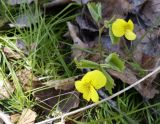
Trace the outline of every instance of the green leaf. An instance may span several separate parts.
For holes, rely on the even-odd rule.
[[[107,20],[105,20],[104,23],[105,28],[109,28],[110,26],[110,22]]]
[[[115,16],[114,16],[109,20],[105,20],[104,23],[105,28],[109,28],[111,26],[115,19]]]
[[[140,66],[141,65],[135,62],[128,62],[132,67],[133,69],[137,71],[140,77],[144,77],[147,73],[147,71]]]
[[[112,31],[112,23],[113,23],[115,19],[114,15],[110,20],[105,20],[104,23],[105,28],[108,28],[109,30],[109,34],[112,44],[118,44],[120,40],[120,38],[115,36],[114,35]]]
[[[102,8],[101,3],[97,3],[91,2],[87,4],[88,9],[92,17],[96,22],[97,24],[102,18]]]
[[[124,61],[122,61],[116,53],[114,53],[110,54],[105,60],[107,65],[108,64],[110,67],[111,68],[118,71],[123,72],[125,68]]]
[[[107,82],[105,86],[105,88],[111,95],[112,93],[112,89],[113,89],[115,85],[114,81],[110,75],[103,69],[102,68],[102,72],[105,74],[107,81]]]
[[[96,69],[100,67],[100,65],[92,61],[86,60],[80,60],[80,61],[79,63],[76,59],[75,62],[77,66],[77,68],[85,68]]]
[[[112,44],[118,44],[120,40],[120,37],[118,37],[114,36],[113,32],[112,31],[111,25],[109,25],[109,34]]]

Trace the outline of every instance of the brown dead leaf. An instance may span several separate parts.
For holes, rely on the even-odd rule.
[[[85,4],[89,1],[91,0],[51,0],[51,1],[43,4],[44,9],[45,8],[51,8],[52,7],[57,8],[55,7],[60,6],[68,4],[72,2],[75,2],[79,4]]]
[[[152,83],[155,78],[157,74],[156,74],[152,76],[143,82],[134,87],[142,96],[149,99],[154,97],[155,95],[159,93],[159,92],[156,88]],[[130,85],[134,83],[140,79],[138,78],[137,78],[133,71],[127,68],[126,69],[123,73],[111,70],[107,70],[111,75],[121,80],[125,83],[129,84]]]
[[[124,17],[125,14],[128,13],[129,9],[131,8],[130,5],[129,1],[127,0],[92,0],[96,2],[101,2],[102,4],[102,10],[103,18],[105,19],[109,19],[113,17],[113,16],[120,17],[122,17],[120,18]]]
[[[157,34],[155,30],[151,33],[146,34],[146,26],[145,24],[139,24],[137,18],[136,20],[134,16],[133,22],[134,21],[136,22],[137,42],[133,43],[136,49],[134,51],[130,51],[132,54],[135,61],[140,64],[143,69],[149,69],[153,70],[159,59],[159,53],[160,55],[159,48],[159,37],[158,39],[154,36],[151,35],[153,34]],[[93,41],[97,41],[97,36],[98,38],[97,32],[96,25],[93,20],[89,15],[88,11],[84,9],[82,15],[78,16],[76,20],[78,26],[68,25],[69,31],[70,29],[70,34],[74,42],[78,40],[79,43],[82,48],[90,48],[95,49],[98,47],[95,45],[90,46],[90,42]],[[133,15],[144,9],[145,7],[142,9],[143,6],[146,5],[148,0],[116,0],[92,0],[95,2],[101,2],[102,4],[103,11],[102,11],[104,20],[105,19],[110,19],[114,15],[117,17],[123,17],[125,18],[129,11],[130,12],[134,13]],[[128,60],[133,60],[128,56],[128,52],[125,48],[127,44],[129,49],[132,47],[132,43],[127,43],[125,39],[121,40],[121,42],[117,45],[112,45],[109,37],[105,36],[102,35],[102,45],[105,50],[106,53],[116,52],[120,54],[123,59]],[[152,83],[155,78],[156,78],[157,74],[156,74],[134,88],[144,97],[148,98],[152,98],[158,93],[155,86]],[[135,70],[131,68],[127,68],[124,73],[122,73],[111,70],[108,72],[112,75],[131,85],[140,79],[137,75],[138,75],[136,71]],[[85,53],[79,50],[74,56],[78,55],[79,59],[80,59],[87,56],[89,60],[92,60],[97,62],[99,58],[98,56],[89,56]],[[152,6],[155,1],[157,0],[153,0],[152,2]],[[126,17],[129,19],[130,15]],[[92,43],[96,45],[97,42]],[[77,31],[78,28],[81,31]],[[91,36],[89,33],[87,32],[91,32]],[[144,23],[143,21],[140,23]],[[148,10],[151,9],[150,7]],[[106,32],[103,33],[107,33],[107,30]],[[87,44],[87,46],[84,45]],[[157,9],[156,12],[157,14]],[[143,37],[144,34],[144,39]],[[90,37],[92,38],[87,38]]]
[[[11,85],[4,77],[2,73],[0,71],[0,98],[1,100],[9,98],[10,96],[14,91],[14,89]]]
[[[81,30],[86,30],[92,32],[92,33],[97,32],[98,32],[98,26],[97,28],[96,24],[93,23],[90,16],[88,16],[89,14],[89,12],[86,16],[86,14],[77,16],[76,19],[76,21],[78,25]]]
[[[72,2],[72,0],[52,0],[51,2],[45,3],[43,5],[44,8],[49,8],[58,6],[66,4]]]
[[[22,39],[17,39],[16,44],[17,48],[21,50],[25,55],[28,55],[29,54],[29,50],[28,52],[27,47],[25,43]]]
[[[19,80],[22,84],[23,85],[23,89],[26,91],[31,90],[33,88],[34,82],[35,84],[38,80],[33,74],[31,70],[26,69],[22,69],[24,70],[21,70],[16,73]]]
[[[129,69],[127,67],[123,73],[121,72],[116,71],[112,70],[111,69],[107,70],[111,75],[121,80],[125,83],[129,84],[130,85],[139,80],[137,79],[136,75]],[[138,91],[138,87],[140,86],[134,87],[137,89]]]
[[[160,50],[159,52],[160,46],[160,33],[159,28],[155,29],[154,29],[151,31],[146,31],[148,30],[144,27],[140,25],[136,24],[135,27],[135,31],[137,35],[137,42],[136,40],[133,44],[135,45],[132,54],[135,62],[136,61],[145,71],[146,69],[146,74],[150,72],[159,66],[160,54]],[[159,93],[160,92],[156,89],[156,85],[153,83],[155,79],[156,78],[158,73],[151,76],[151,77],[147,79],[139,85],[138,89],[136,88],[140,93],[143,97],[149,98],[153,98],[155,95]],[[130,71],[131,69],[130,73],[135,74],[133,75],[137,78],[138,81],[140,78],[138,76],[136,77],[137,73],[134,69],[131,68]],[[124,79],[127,77],[128,79],[128,81],[126,83],[130,84],[132,82],[129,82],[130,78],[131,77],[128,77],[122,74]],[[123,81],[123,80],[121,77],[120,79]],[[134,83],[136,81],[135,79]],[[118,75],[117,76],[118,78]]]
[[[147,55],[155,57],[160,57],[160,28],[157,27],[157,29],[155,29],[151,32],[147,34],[149,35],[145,36],[149,39],[147,43],[146,40],[143,48],[143,53],[145,53]]]
[[[60,91],[60,89],[65,91],[68,90],[72,90],[74,88],[74,84],[75,80],[76,80],[80,77],[82,76],[80,75],[78,76],[76,76],[64,79],[60,80],[50,80],[46,82],[42,83],[45,85],[49,87],[54,87],[57,91],[59,89]]]
[[[142,17],[144,20],[145,21],[149,21],[150,22],[150,26],[154,24],[154,26],[157,22],[158,24],[156,25],[160,25],[159,21],[160,23],[160,1],[158,0],[148,0],[144,6],[141,12],[142,13]]]
[[[14,51],[10,48],[9,47],[5,47],[4,46],[3,51],[5,54],[7,58],[12,59],[16,59],[17,60],[22,58],[22,56],[18,53]]]
[[[52,80],[42,83],[41,87],[46,86],[47,86],[47,89],[42,90],[37,92],[34,92],[34,97],[36,97],[37,101],[43,108],[40,109],[46,112],[46,113],[50,112],[51,108],[52,110],[54,106],[55,107],[59,109],[58,112],[58,113],[55,111],[53,111],[53,115],[55,115],[59,114],[59,112],[66,113],[64,112],[69,112],[71,109],[76,108],[79,106],[79,93],[78,93],[72,90],[74,90],[74,84],[75,80],[76,80],[82,76],[81,75],[73,77],[72,77],[60,80]]]
[[[13,124],[18,122],[19,119],[21,115],[19,114],[13,114],[15,115],[11,115],[10,118],[10,119]]]
[[[29,109],[24,109],[22,112],[22,113],[19,120],[17,124],[34,124],[35,119],[37,115],[35,112]]]
[[[56,90],[53,88],[47,88],[49,89],[45,89],[34,93],[34,97],[36,97],[38,103],[42,106],[43,106],[43,108],[39,108],[46,113],[49,113],[52,108],[53,110],[53,107],[58,108],[60,109],[57,111],[64,113],[69,111],[74,108],[77,108],[79,105],[79,96],[78,98],[79,94],[77,92],[73,91],[66,91]],[[55,113],[57,112],[52,111]]]
[[[59,104],[59,107],[62,112],[65,113],[69,112],[70,110],[78,107],[80,102],[79,99],[79,93],[77,92],[73,92],[69,94],[67,100],[64,100],[66,101],[61,104]]]
[[[134,14],[139,14],[139,13],[143,6],[148,0],[128,0],[130,4],[130,12]]]
[[[17,5],[26,3],[29,4],[34,1],[32,0],[7,0],[8,4],[11,5]]]
[[[13,87],[7,82],[5,82],[2,80],[0,80],[1,85],[0,88],[0,99],[3,100],[1,99],[6,99],[10,97],[10,96],[14,91]]]
[[[101,3],[102,7],[102,16],[103,18],[100,23],[102,27],[104,20],[108,19],[106,20],[108,20],[112,18],[113,16],[121,18],[126,16],[124,15],[127,14],[130,7],[130,5],[128,1],[129,0],[92,0],[92,2],[97,2]],[[91,41],[92,38],[92,41],[94,37],[98,35],[98,26],[93,19],[90,14],[86,6],[84,6],[84,8],[82,10],[82,14],[76,17],[76,23],[78,24],[80,31],[82,39],[85,43],[86,40],[86,42]],[[84,35],[86,36],[83,36]]]
[[[137,39],[142,39],[138,42],[136,42],[136,44],[135,48],[133,52],[133,56],[137,63],[138,62],[143,68],[144,69],[150,70],[154,68],[156,64],[160,57],[160,29],[155,29],[151,32],[146,33],[145,29],[141,28],[140,27],[136,25]]]
[[[75,26],[69,22],[67,23],[70,34],[71,37],[74,43],[73,48],[72,47],[73,55],[72,53],[73,58],[77,58],[78,60],[85,57],[86,56],[86,52],[85,52],[81,49],[85,49],[88,48],[88,44],[83,43],[81,39],[77,36],[77,30],[79,30],[75,27],[77,26]]]

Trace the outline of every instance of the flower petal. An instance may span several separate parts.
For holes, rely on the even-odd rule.
[[[112,25],[112,30],[113,34],[117,37],[122,37],[125,33],[125,27],[127,24],[127,22],[125,20],[121,19],[117,19]]]
[[[93,80],[92,79],[91,75],[92,71],[88,72],[83,76],[83,77],[81,81],[84,82],[89,83]]]
[[[75,84],[76,89],[81,93],[87,93],[88,92],[88,88],[85,82],[81,81],[76,81]]]
[[[134,27],[134,25],[131,19],[127,22],[127,26],[129,30],[133,31]]]
[[[106,78],[104,74],[100,71],[98,70],[93,70],[95,71],[91,71],[86,74],[85,75],[82,79],[82,82],[90,83],[95,89],[99,89],[105,86],[106,82]]]
[[[92,101],[94,102],[98,102],[99,101],[99,97],[97,92],[92,86],[90,89],[90,94],[89,94]]]
[[[130,30],[127,30],[125,34],[125,37],[129,40],[135,40],[136,38],[136,34]]]
[[[91,98],[90,92],[88,90],[88,92],[83,94],[83,98],[89,102]]]

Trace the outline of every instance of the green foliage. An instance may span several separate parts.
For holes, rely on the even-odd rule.
[[[114,20],[114,17],[112,18],[108,21],[109,20],[105,20],[104,23],[105,28],[109,29],[109,34],[112,44],[118,44],[120,40],[120,38],[113,35],[112,28],[112,24]]]
[[[96,22],[96,23],[100,23],[99,22],[102,18],[102,8],[101,3],[99,3],[89,2],[87,5],[87,6],[92,17]]]
[[[125,68],[124,61],[122,61],[116,53],[111,53],[105,60],[106,62],[109,66],[111,68],[118,71],[123,72]]]
[[[89,2],[87,5],[90,13],[92,17],[96,22],[98,25],[99,23],[99,22],[102,18],[102,8],[101,3],[99,3]],[[104,22],[104,27],[109,29],[109,34],[112,44],[118,44],[120,40],[120,38],[113,35],[112,28],[112,24],[115,18],[114,17],[109,20],[110,21],[106,20]],[[99,37],[101,37],[100,35]],[[102,34],[102,31],[101,32]]]
[[[135,62],[128,62],[134,70],[138,72],[138,74],[140,77],[144,77],[147,73],[147,71],[140,66],[141,65]]]
[[[114,16],[109,20],[104,20],[104,26],[105,28],[109,28],[111,26],[115,19],[115,16]]]
[[[112,29],[110,25],[109,28],[109,34],[112,44],[118,44],[120,40],[120,38],[113,35]]]
[[[95,62],[87,60],[81,60],[78,62],[75,58],[75,61],[77,68],[82,68],[80,69],[86,68],[95,69],[100,67],[100,65]]]
[[[99,64],[95,62],[87,60],[81,60],[78,62],[77,60],[75,61],[78,69],[79,68],[84,69],[82,68],[96,69],[101,70],[105,75],[107,79],[107,82],[105,87],[107,91],[111,94],[112,94],[112,89],[113,89],[115,85],[114,81],[110,75],[105,71],[105,69],[109,69],[110,68],[118,71],[123,72],[125,67],[124,64],[124,63],[119,57],[116,53],[113,53],[109,55],[105,60],[106,63],[102,64]]]
[[[108,94],[112,94],[112,90],[115,86],[115,83],[113,79],[107,72],[103,70],[104,75],[105,74],[107,81],[106,86],[105,84],[105,89],[110,93]]]
[[[39,104],[35,101],[31,90],[26,92],[23,88],[23,84],[19,80],[16,74],[16,72],[22,69],[32,69],[35,76],[43,77],[47,76],[53,79],[60,79],[65,77],[69,77],[73,75],[74,71],[72,72],[70,69],[71,64],[69,65],[65,62],[65,58],[70,54],[70,49],[59,49],[60,44],[66,42],[66,40],[62,40],[62,36],[67,29],[66,22],[75,18],[77,16],[72,14],[71,13],[80,6],[75,6],[75,4],[71,4],[67,6],[61,11],[52,15],[47,16],[42,14],[41,10],[36,5],[32,4],[34,6],[24,5],[20,6],[19,13],[12,13],[5,3],[3,3],[3,7],[5,10],[7,19],[12,23],[15,23],[15,15],[28,13],[29,22],[31,20],[33,13],[31,10],[33,10],[35,14],[35,22],[30,22],[32,25],[26,28],[21,29],[21,28],[17,26],[13,29],[10,29],[6,31],[4,29],[5,36],[0,35],[0,62],[2,70],[6,74],[6,78],[11,82],[15,89],[14,93],[9,99],[5,100],[0,100],[0,104],[5,107],[3,108],[8,112],[21,112],[25,108],[30,108],[32,109]],[[28,54],[17,60],[14,59],[10,60],[1,48],[1,44],[3,49],[4,45],[5,46],[10,48],[18,54],[23,54],[24,51],[21,51],[16,45],[16,40],[18,39],[25,43],[24,45],[27,49]],[[7,34],[15,36],[13,37],[8,37]],[[70,45],[66,45],[66,47],[70,47]],[[43,90],[43,88],[40,89]]]
[[[87,111],[83,116],[81,120],[79,120],[78,124],[140,124],[146,122],[150,124],[159,124],[160,121],[159,116],[160,115],[158,111],[160,110],[160,103],[154,103],[151,105],[145,103],[141,98],[136,91],[132,90],[130,91],[132,92],[128,91],[114,99],[114,101],[116,104],[116,106],[108,102],[102,103],[104,104],[98,104],[100,105]]]

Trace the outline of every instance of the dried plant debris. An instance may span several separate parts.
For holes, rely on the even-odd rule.
[[[158,0],[147,0],[146,4],[144,6],[141,11],[141,15],[144,20],[145,21],[149,21],[150,22],[150,26],[155,26],[153,25],[157,26],[160,25],[160,1]]]
[[[82,51],[88,48],[88,44],[84,43],[77,35],[77,31],[76,26],[75,26],[69,22],[67,23],[70,35],[73,40],[74,43],[72,51],[74,53],[72,54],[73,58],[77,58],[78,59],[82,58],[86,56],[86,52]]]
[[[8,99],[10,96],[14,91],[14,89],[9,82],[5,79],[3,74],[1,73],[1,69],[0,72],[0,99],[3,100],[4,99]]]
[[[3,44],[5,44],[4,42],[2,45],[2,50],[4,53],[7,59],[8,58],[10,60],[17,60],[22,59],[29,54],[29,50],[27,49],[33,49],[28,47],[27,47],[24,41],[24,40],[14,37],[12,37],[14,41],[9,40],[11,41],[10,42],[11,44],[8,43],[8,44],[4,46]],[[32,47],[31,45],[30,47]]]
[[[16,59],[17,60],[22,58],[22,54],[21,54],[17,52],[16,52],[9,47],[4,47],[3,50],[4,53],[8,59]]]
[[[7,0],[7,3],[10,5],[17,5],[26,3],[29,4],[35,0]]]
[[[87,15],[89,15],[89,13],[87,12],[83,14],[82,12],[83,15],[80,15],[76,17],[76,21],[78,25],[81,30],[86,30],[92,32],[98,32],[98,28],[97,27],[93,22],[92,20],[91,22],[91,17]]]
[[[14,114],[10,116],[10,119],[13,124],[17,123],[20,118],[21,115],[19,114]]]
[[[145,29],[141,28],[140,29],[137,34],[138,34],[137,36],[140,40],[139,42],[135,42],[134,50],[133,50],[132,54],[135,61],[136,62],[137,62],[139,66],[135,68],[135,64],[133,61],[134,65],[131,67],[127,67],[125,71],[124,73],[120,73],[115,71],[111,71],[110,69],[109,73],[117,78],[121,79],[124,82],[131,85],[133,83],[137,81],[141,78],[140,74],[142,74],[144,76],[159,66],[160,66],[160,61],[159,42],[159,30],[153,30],[152,32],[148,33],[146,33]],[[143,97],[148,98],[152,98],[157,94],[159,94],[159,91],[156,89],[157,87],[154,82],[158,74],[159,73],[155,74],[140,84],[135,87],[135,88]],[[140,38],[143,36],[143,37],[141,40]],[[122,55],[121,57],[123,57]],[[127,66],[127,64],[125,65]],[[127,57],[127,54],[126,55]]]
[[[27,54],[28,56],[29,52],[26,45],[22,39],[17,39],[16,44],[17,48],[21,50],[26,56]]]
[[[71,0],[52,0],[51,2],[45,3],[43,5],[44,8],[49,8],[58,6],[70,3],[71,2],[73,1]]]
[[[130,12],[135,14],[139,14],[139,13],[143,6],[147,1],[148,0],[128,0],[130,4]]]
[[[35,16],[33,13],[25,13],[21,15],[20,15],[15,19],[15,23],[11,23],[7,24],[12,28],[15,27],[22,28],[27,27],[31,27],[32,24],[36,24],[38,20],[38,16],[37,18],[38,15]]]
[[[36,97],[38,104],[39,104],[44,107],[42,108],[41,109],[47,113],[54,107],[54,108],[58,108],[58,111],[64,113],[69,112],[71,109],[76,108],[79,106],[79,93],[78,93],[72,90],[74,90],[74,81],[78,78],[82,76],[74,76],[76,77],[71,77],[66,79],[60,80],[54,80],[56,81],[51,80],[43,83],[41,87],[46,86],[48,87],[45,89],[42,88],[40,91],[34,92],[34,97]],[[54,114],[57,114],[55,113],[57,112],[53,111]],[[41,88],[40,86],[39,88]]]
[[[129,9],[130,9],[130,5],[128,0],[93,0],[93,2],[100,2],[102,5],[102,15],[104,19],[109,19],[113,17],[113,15],[117,17],[124,17],[125,14],[128,13]]]
[[[56,90],[53,88],[46,88],[48,89],[43,89],[40,91],[38,91],[34,93],[34,97],[36,97],[37,102],[42,106],[41,111],[42,109],[45,113],[49,113],[51,109],[52,110],[53,110],[54,113],[55,111],[55,109],[58,108],[58,112],[59,111],[63,113],[67,112],[74,108],[77,108],[79,105],[79,96],[78,98],[79,94],[78,93],[74,91],[70,91]]]
[[[74,89],[74,84],[75,80],[79,78],[80,77],[82,76],[80,75],[78,76],[76,76],[64,79],[58,80],[50,80],[46,82],[42,83],[45,85],[49,87],[53,87],[57,90],[61,90],[59,89],[66,91],[66,90],[70,90]]]
[[[22,113],[19,120],[17,124],[34,124],[35,119],[37,116],[37,114],[33,111],[29,109],[24,109],[22,112]]]
[[[136,67],[139,69],[134,69],[135,65],[129,68],[127,67],[124,73],[120,73],[115,71],[109,71],[109,73],[117,78],[121,79],[124,82],[131,85],[133,83],[139,80],[142,77],[138,74],[142,74],[143,72],[143,76],[144,76],[159,66],[160,66],[160,61],[159,42],[159,35],[157,31],[155,29],[153,32],[145,34],[145,30],[143,29],[139,32],[138,36],[139,38],[139,35],[144,36],[143,39],[139,40],[141,41],[137,43],[135,48],[132,54],[134,59],[138,64],[140,66]],[[140,84],[135,87],[135,88],[143,97],[148,98],[152,98],[157,94],[159,94],[159,91],[156,89],[157,87],[154,82],[155,78],[156,78],[158,74],[159,73],[155,74]],[[123,57],[122,55],[121,57]]]
[[[151,33],[150,33],[148,38],[149,40],[149,42],[145,42],[144,44],[143,51],[144,53],[150,56],[156,57],[160,57],[160,27],[159,30],[155,30]]]
[[[138,42],[136,42],[134,47],[135,47],[133,51],[133,56],[136,61],[145,69],[150,69],[154,68],[156,64],[160,57],[160,50],[159,52],[160,46],[160,36],[159,29],[155,29],[151,32],[147,32],[143,29],[142,29],[138,31],[138,35],[136,36],[141,40]],[[140,36],[142,36],[144,37],[140,39]]]
[[[73,92],[69,94],[67,99],[66,97],[64,97],[68,100],[64,100],[66,101],[59,104],[59,108],[63,113],[67,113],[68,112],[72,109],[74,109],[78,107],[79,107],[79,102],[80,104],[79,97],[79,93],[77,92]]]
[[[145,26],[145,25],[150,26],[148,22],[148,20],[153,18],[158,20],[157,15],[159,15],[160,17],[159,10],[159,6],[158,1],[154,0],[153,1],[147,0],[139,0],[141,1],[133,0],[118,0],[118,2],[108,0],[106,1],[101,0],[99,1],[98,0],[94,2],[101,2],[102,3],[102,7],[104,7],[103,17],[108,19],[109,18],[116,14],[117,17],[122,17],[127,18],[129,17],[125,15],[125,11],[127,13],[132,13],[134,18],[133,19],[136,24],[137,39],[133,44],[127,43],[126,39],[122,39],[120,43],[116,45],[112,45],[109,37],[106,36],[106,34],[103,34],[101,38],[102,43],[106,53],[116,52],[116,53],[120,54],[120,56],[126,60],[132,60],[132,56],[136,62],[139,63],[139,67],[143,67],[142,68],[141,72],[144,68],[145,74],[144,72],[143,76],[145,75],[154,69],[159,65],[159,58],[160,60],[159,53],[160,55],[159,46],[160,36],[158,27],[150,32],[150,30],[148,34],[148,28],[150,28]],[[98,38],[96,26],[93,20],[88,16],[87,15],[88,11],[84,9],[86,11],[83,11],[82,15],[77,17],[76,21],[78,25],[77,27],[80,31],[78,32],[76,37],[83,39],[84,43],[88,45],[88,48],[91,48],[96,49],[96,45],[92,45],[92,47],[89,45],[92,40],[93,42],[91,43],[96,44],[98,39]],[[139,91],[141,95],[147,98],[153,98],[156,94],[160,93],[156,90],[156,85],[152,83],[157,76],[157,74],[153,75],[153,76],[136,87],[135,88]],[[124,73],[120,73],[112,70],[112,72],[110,69],[109,73],[114,76],[129,84],[132,84],[140,79],[139,72],[132,67],[127,67],[125,72]],[[128,51],[126,51],[125,47],[126,44],[128,48],[131,48],[131,56],[128,56]],[[144,18],[145,12],[146,10],[149,11],[151,10],[151,14]],[[141,16],[140,24],[139,21],[134,14]],[[156,6],[155,10],[153,11],[152,12],[153,6]],[[145,9],[146,5],[147,7],[149,2],[150,8],[148,6],[145,11]],[[78,56],[83,56],[81,52],[80,54],[80,51]],[[88,35],[90,34],[88,32],[94,33],[92,35]],[[142,12],[144,14],[140,15],[139,14],[139,12],[141,13]],[[90,57],[89,60],[95,60]],[[105,13],[110,14],[105,16]],[[109,6],[108,8],[103,6]],[[90,39],[94,37],[94,39],[90,40]],[[83,33],[86,31],[88,33]],[[90,38],[85,38],[87,37],[92,37]],[[148,14],[148,12],[145,13]],[[117,13],[115,12],[118,11]]]
[[[149,79],[146,80],[140,84],[136,86],[135,87],[136,90],[145,98],[149,99],[153,98],[156,94],[159,94],[159,91],[155,88],[157,87],[152,84],[152,83],[155,78],[157,74],[154,75]],[[125,72],[123,73],[111,70],[108,70],[109,73],[113,76],[117,78],[122,80],[123,82],[128,84],[130,85],[134,83],[139,80],[132,70],[126,68]]]
[[[59,6],[65,5],[70,3],[75,2],[79,4],[85,4],[89,1],[91,0],[50,0],[49,2],[45,2],[43,5],[43,8],[55,8]]]
[[[79,106],[79,93],[78,93],[72,90],[74,90],[74,83],[77,79],[82,76],[74,76],[76,77],[72,77],[61,80],[51,80],[43,83],[43,86],[47,86],[48,88],[44,90],[43,89],[40,91],[34,93],[34,95],[36,98],[39,104],[45,108],[46,108],[45,112],[49,112],[50,109],[54,107],[58,107],[58,109],[57,111],[64,113],[69,112],[71,109],[76,108]],[[54,116],[58,114],[56,111],[53,111],[53,114]]]
[[[128,13],[129,7],[129,2],[126,0],[92,0],[95,2],[100,2],[102,5],[102,13],[103,19],[101,20],[100,21],[101,24],[103,24],[103,20],[106,19],[110,19],[114,16],[113,15],[116,17],[124,17],[125,13]],[[98,28],[97,23],[96,25],[88,10],[84,5],[84,7],[81,12],[82,14],[76,18],[76,21],[79,26],[79,27],[82,31],[86,31],[87,32],[84,32],[88,34],[87,30],[88,31],[92,32],[90,33],[98,32]],[[92,34],[91,37],[92,37],[96,36]]]
[[[36,84],[37,83],[40,81],[33,75],[32,71],[27,69],[22,69],[24,70],[21,70],[16,73],[19,80],[22,84],[23,89],[26,91],[33,89],[33,88]]]

